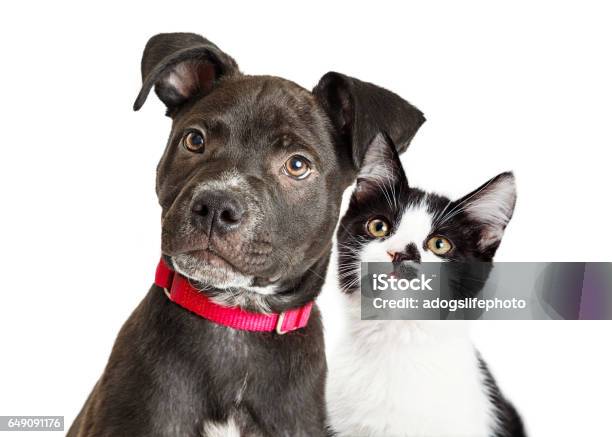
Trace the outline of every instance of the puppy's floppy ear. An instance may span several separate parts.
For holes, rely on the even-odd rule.
[[[381,87],[334,72],[330,72],[322,77],[312,92],[323,106],[343,141],[348,147],[351,160],[354,168],[358,170],[368,145],[378,132],[386,132],[396,146],[399,153],[405,151],[419,128],[425,121],[425,117],[421,111],[397,95]]]
[[[153,36],[146,45],[141,62],[141,67],[143,84],[134,104],[134,110],[140,109],[144,103],[152,87],[155,86],[155,92],[167,108],[170,116],[184,103],[194,97],[208,93],[220,78],[239,73],[238,65],[231,57],[223,52],[214,44],[199,35],[190,33],[167,33]]]
[[[381,195],[386,187],[391,187],[398,182],[403,182],[408,186],[407,179],[396,148],[391,138],[384,133],[378,133],[372,140],[367,147],[361,163],[359,172],[357,177],[356,186],[353,196],[357,199],[362,199],[372,195],[377,196]]]

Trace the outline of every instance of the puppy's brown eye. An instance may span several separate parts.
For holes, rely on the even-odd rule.
[[[300,155],[293,155],[287,160],[283,166],[283,172],[287,175],[295,179],[300,180],[304,179],[310,175],[311,171],[311,166],[310,161],[306,158]]]
[[[428,249],[432,251],[435,255],[443,255],[448,253],[453,247],[451,242],[447,239],[443,237],[439,236],[434,236],[428,240],[427,245]]]
[[[203,153],[205,146],[205,141],[204,136],[200,133],[196,131],[192,131],[183,136],[182,142],[183,146],[189,151],[195,153]]]
[[[388,235],[390,231],[390,225],[383,219],[379,218],[375,218],[367,222],[366,227],[368,233],[373,237],[378,238],[382,238]]]

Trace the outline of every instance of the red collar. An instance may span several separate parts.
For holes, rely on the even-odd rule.
[[[313,304],[312,301],[301,307],[285,311],[281,313],[266,314],[249,312],[237,307],[227,307],[215,303],[191,285],[188,279],[170,269],[162,258],[158,265],[155,277],[155,284],[164,290],[171,301],[196,314],[213,322],[239,330],[252,331],[275,331],[279,334],[284,334],[291,331],[302,328],[307,325]]]

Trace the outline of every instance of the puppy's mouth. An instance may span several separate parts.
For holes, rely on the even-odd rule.
[[[225,269],[233,271],[240,274],[242,273],[230,262],[222,256],[210,248],[206,248],[208,249],[203,249],[191,251],[184,254],[193,258],[214,268]]]
[[[201,284],[203,288],[230,289],[248,289],[265,294],[271,293],[274,286],[280,279],[280,275],[268,272],[269,269],[264,269],[260,272],[256,271],[268,264],[264,258],[254,265],[247,265],[243,268],[238,266],[236,262],[232,262],[227,256],[209,245],[205,248],[192,249],[177,254],[165,255],[177,272]],[[241,254],[239,261],[244,261],[245,254]]]

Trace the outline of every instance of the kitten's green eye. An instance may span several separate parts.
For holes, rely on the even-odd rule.
[[[429,250],[431,250],[434,254],[439,255],[443,255],[448,253],[453,247],[451,242],[447,239],[443,237],[439,236],[435,236],[430,238],[427,242],[427,246]]]
[[[379,218],[375,218],[368,221],[366,225],[367,232],[373,237],[378,238],[382,238],[388,235],[390,231],[390,225],[383,219]]]

